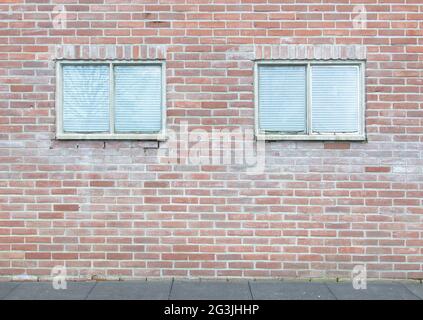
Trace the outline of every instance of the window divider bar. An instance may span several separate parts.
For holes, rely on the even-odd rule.
[[[109,117],[110,133],[113,134],[115,133],[115,124],[114,103],[115,97],[114,86],[114,66],[112,62],[110,62],[109,65],[109,113],[110,113]]]
[[[312,115],[311,94],[311,64],[307,62],[306,69],[306,134],[311,134],[312,130]]]

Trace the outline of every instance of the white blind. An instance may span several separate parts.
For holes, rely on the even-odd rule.
[[[109,69],[107,65],[65,65],[63,68],[63,128],[64,132],[90,133],[91,132],[105,132],[109,131]]]
[[[304,132],[306,127],[306,66],[259,66],[259,83],[258,87],[259,93],[259,126],[261,130],[270,131],[295,132]]]
[[[325,133],[356,132],[359,130],[359,68],[356,66],[312,66],[312,100],[312,128],[313,132]]]
[[[114,66],[115,84],[115,128],[116,132],[141,132],[145,133],[152,132],[158,132],[161,130],[162,108],[162,92],[161,65],[151,65],[139,66],[129,65],[127,66]]]

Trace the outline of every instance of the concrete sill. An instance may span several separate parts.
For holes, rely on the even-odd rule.
[[[355,134],[351,135],[346,134],[334,135],[301,135],[269,134],[257,134],[256,139],[260,141],[273,141],[286,140],[309,141],[366,141],[366,135]]]
[[[148,140],[163,141],[167,140],[167,136],[163,133],[157,134],[99,134],[77,134],[71,133],[67,134],[59,133],[55,135],[57,140]]]

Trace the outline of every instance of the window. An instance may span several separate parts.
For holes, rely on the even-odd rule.
[[[163,62],[152,62],[80,61],[60,61],[57,67],[57,139],[154,139],[161,140],[165,139],[165,68]]]
[[[364,140],[364,63],[360,61],[319,61],[311,62],[297,61],[281,62],[257,62],[255,71],[256,81],[256,134],[258,139],[265,140]]]

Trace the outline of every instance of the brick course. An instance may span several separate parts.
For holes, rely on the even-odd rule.
[[[54,266],[66,265],[68,275],[77,278],[241,277],[256,278],[290,277],[349,278],[354,265],[365,265],[370,278],[422,279],[423,275],[423,7],[421,0],[284,0],[199,0],[81,1],[9,0],[0,3],[0,280],[25,274],[48,279]],[[366,142],[318,142],[294,141],[266,142],[266,171],[251,176],[231,165],[195,164],[178,163],[162,153],[173,141],[59,141],[55,139],[55,59],[166,59],[167,123],[171,130],[186,121],[189,128],[216,129],[254,128],[254,59],[366,59]],[[367,14],[366,29],[354,28],[354,20],[364,7]],[[64,13],[66,18],[66,28],[57,25]]]

